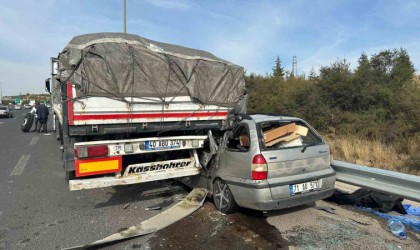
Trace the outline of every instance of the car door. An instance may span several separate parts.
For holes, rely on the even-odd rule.
[[[223,178],[232,178],[251,179],[251,163],[253,155],[252,154],[252,148],[257,146],[257,144],[251,140],[250,135],[249,125],[245,123],[242,123],[232,132],[229,131],[225,133],[222,147],[219,152],[219,157],[217,169],[217,175]]]

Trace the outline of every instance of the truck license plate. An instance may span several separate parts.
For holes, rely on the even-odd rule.
[[[295,184],[290,185],[290,194],[292,195],[309,192],[314,190],[318,190],[319,188],[319,182],[317,179],[316,181],[312,181],[303,183]]]
[[[151,141],[146,141],[145,144],[145,149],[148,150],[170,149],[175,148],[180,148],[181,144],[181,140],[155,140]]]

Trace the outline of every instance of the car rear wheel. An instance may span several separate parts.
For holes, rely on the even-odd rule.
[[[238,207],[234,199],[233,195],[228,186],[223,180],[219,179],[218,179],[214,182],[213,187],[213,201],[216,208],[221,212],[227,214],[232,213],[236,211]]]
[[[21,130],[24,132],[29,132],[30,129],[32,125],[34,118],[34,116],[32,114],[28,113],[25,117],[22,124],[21,125]]]

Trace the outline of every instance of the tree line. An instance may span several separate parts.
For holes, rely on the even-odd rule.
[[[378,140],[387,143],[398,143],[414,137],[419,138],[420,145],[420,90],[419,77],[415,73],[415,69],[406,50],[400,49],[384,50],[370,56],[364,53],[360,56],[356,67],[353,70],[347,60],[338,60],[327,66],[322,66],[318,72],[312,70],[308,76],[302,75],[293,75],[285,71],[281,64],[281,59],[277,57],[271,75],[262,75],[250,74],[246,76],[247,90],[249,94],[248,112],[272,112],[289,114],[303,118],[313,125],[316,129],[331,137],[339,135],[349,135]]]

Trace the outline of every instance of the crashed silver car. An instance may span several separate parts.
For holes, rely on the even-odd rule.
[[[213,155],[209,152],[204,153],[201,162],[204,167],[201,175],[183,178],[182,182],[192,187],[204,187],[209,190],[217,209],[224,213],[234,212],[238,206],[263,211],[281,209],[305,204],[329,197],[333,194],[336,176],[334,171],[330,166],[332,154],[330,147],[315,129],[302,119],[294,117],[275,115],[239,115],[229,130],[225,132],[219,143],[212,143],[218,146]]]

